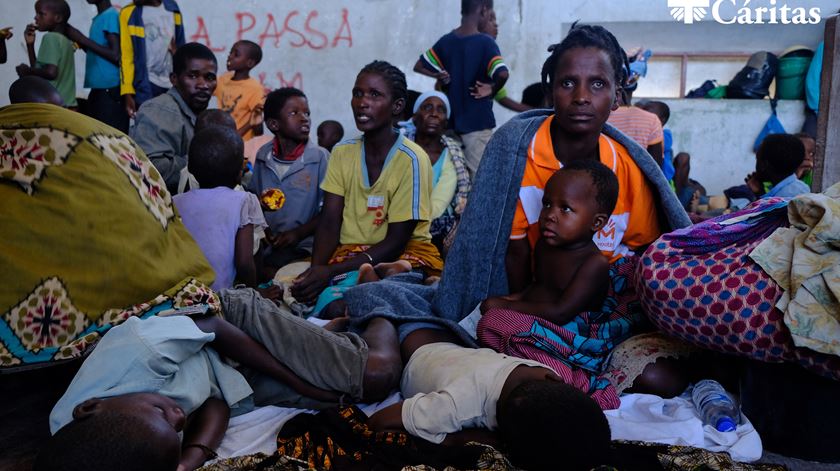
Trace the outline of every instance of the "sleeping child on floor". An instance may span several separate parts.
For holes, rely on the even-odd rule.
[[[606,418],[595,402],[576,389],[564,383],[552,369],[535,361],[510,357],[485,348],[479,349],[463,347],[451,332],[432,328],[420,328],[408,334],[401,344],[401,352],[405,365],[400,386],[405,400],[384,408],[371,416],[368,425],[377,432],[403,431],[433,443],[456,446],[473,441],[498,446],[499,442],[516,467],[531,470],[589,470],[609,453],[611,433]]]
[[[109,331],[96,346],[50,414],[50,430],[54,436],[44,444],[34,468],[38,471],[112,471],[191,471],[215,456],[233,412],[245,413],[254,405],[278,405],[301,408],[324,408],[347,402],[375,402],[384,399],[397,386],[401,370],[396,329],[385,319],[372,319],[361,334],[331,331],[314,325],[274,305],[250,289],[225,290],[220,295],[225,318],[211,315],[152,317],[142,320],[134,316]],[[238,363],[236,370],[221,359],[222,355]]]

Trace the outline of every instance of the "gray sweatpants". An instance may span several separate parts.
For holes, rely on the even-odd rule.
[[[272,302],[263,298],[254,289],[224,289],[220,294],[225,319],[235,325],[268,349],[272,355],[303,379],[322,389],[346,393],[349,401],[357,402],[362,398],[364,373],[368,355],[368,345],[359,335],[347,332],[335,333],[295,316],[287,309],[279,307]],[[321,402],[301,395],[281,382],[256,371],[240,366],[240,370],[254,390],[254,401],[257,406],[274,405],[301,408],[323,408],[335,405]]]

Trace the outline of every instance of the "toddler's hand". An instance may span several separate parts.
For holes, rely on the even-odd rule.
[[[34,45],[36,37],[37,28],[35,24],[28,24],[25,30],[24,34],[24,38],[27,45]]]

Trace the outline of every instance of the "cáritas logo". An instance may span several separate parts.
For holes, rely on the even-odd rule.
[[[780,5],[777,0],[756,1],[753,5],[751,0],[667,0],[667,5],[673,18],[686,24],[691,24],[703,20],[710,11],[713,19],[720,24],[818,24],[821,20],[821,13],[820,8],[790,7],[785,3]]]

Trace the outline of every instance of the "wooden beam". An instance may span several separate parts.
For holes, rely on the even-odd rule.
[[[838,15],[833,15],[826,20],[824,40],[824,50],[820,86],[820,97],[818,117],[816,148],[814,175],[812,186],[813,191],[821,192],[840,181],[840,27],[838,27]]]

